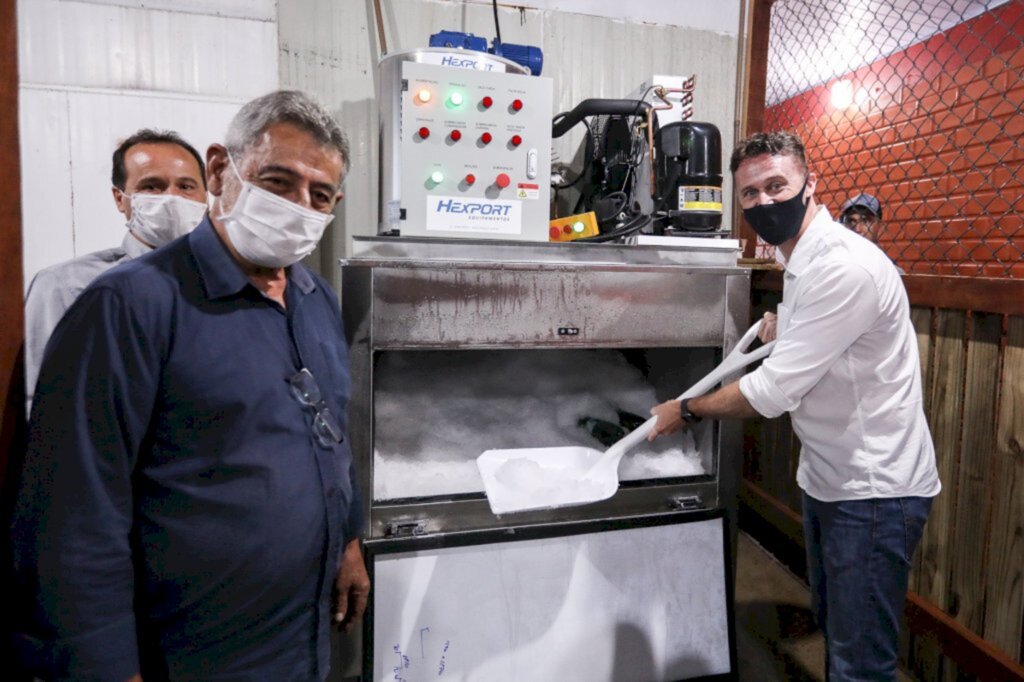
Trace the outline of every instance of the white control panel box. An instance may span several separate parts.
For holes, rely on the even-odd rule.
[[[402,64],[398,158],[400,171],[399,232],[402,236],[547,241],[549,220],[552,81],[546,78],[473,69],[464,69],[408,61]]]

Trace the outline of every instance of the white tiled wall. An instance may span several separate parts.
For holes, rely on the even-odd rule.
[[[208,144],[222,139],[228,123],[241,103],[278,87],[278,53],[276,5],[272,0],[19,0],[20,117],[25,283],[41,268],[89,252],[119,244],[124,232],[122,216],[116,211],[110,190],[110,156],[120,140],[144,126],[177,130],[203,154]]]

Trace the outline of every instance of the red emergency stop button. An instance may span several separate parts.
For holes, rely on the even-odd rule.
[[[508,175],[503,172],[496,177],[495,184],[501,189],[508,187],[511,181]]]
[[[512,103],[511,106],[514,111],[520,111],[524,105],[523,101],[519,99],[515,99]]]
[[[480,139],[483,144],[489,144],[493,138],[490,132],[485,132],[481,135]]]
[[[425,139],[429,137],[430,133],[430,129],[426,127],[422,127],[418,129],[418,134],[421,139]]]
[[[475,175],[471,174],[467,174],[464,179],[465,183],[468,185],[472,185],[474,184],[476,180]]]
[[[554,240],[560,238],[560,231],[557,226],[553,226],[549,228],[549,239]]]
[[[461,131],[455,129],[450,132],[450,137],[452,140],[457,142],[461,139],[462,135]]]
[[[518,147],[522,142],[522,137],[519,135],[513,135],[510,141],[513,147]]]
[[[482,98],[481,103],[482,107],[486,109],[490,108],[493,104],[493,100],[491,96],[486,96]]]

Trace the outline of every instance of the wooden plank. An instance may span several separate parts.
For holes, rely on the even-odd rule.
[[[16,0],[0,0],[0,120],[5,121],[0,131],[0,184],[5,190],[5,199],[0,204],[0,269],[0,336],[0,478],[0,490],[4,489],[9,460],[21,438],[25,422],[24,407],[24,370],[21,352],[24,336],[21,203],[18,116],[18,89]]]
[[[989,680],[1007,682],[1024,682],[1024,668],[1001,651],[925,600],[919,595],[909,592],[904,611],[908,629],[921,639],[935,644],[957,666],[959,675],[971,680]]]
[[[943,491],[934,501],[919,550],[922,562],[918,579],[918,590],[923,597],[943,610],[948,609],[948,582],[951,565],[951,537],[954,531],[954,515],[956,507],[956,488],[962,417],[963,384],[965,367],[965,314],[960,311],[937,311],[932,367],[926,412],[935,445],[936,460]]]
[[[995,455],[990,487],[993,507],[990,553],[985,579],[988,595],[983,635],[985,639],[1017,660],[1024,658],[1022,643],[1024,624],[1024,317],[1013,317],[1008,321],[1001,376]]]
[[[998,315],[978,314],[971,317],[965,380],[962,442],[960,450],[960,463],[957,481],[957,501],[950,582],[949,610],[951,615],[974,633],[983,634],[986,601],[984,580],[990,527],[992,482],[991,477],[995,446],[995,423],[1003,317]]]
[[[914,274],[902,276],[912,306],[932,307],[1017,316],[1024,315],[1024,279],[1001,279],[974,277],[958,277]],[[779,291],[782,287],[782,271],[768,270],[754,270],[752,274],[752,287],[756,290]]]
[[[746,70],[747,84],[743,112],[742,137],[763,130],[766,96],[771,9],[774,0],[752,0],[749,6],[751,11],[747,41]],[[742,219],[736,222],[740,225],[739,236],[744,242],[744,256],[749,258],[755,256],[756,246],[756,235],[746,221]],[[742,217],[739,206],[738,200],[734,200],[734,215]]]
[[[974,277],[959,277],[915,274],[902,276],[911,304],[950,309],[956,309],[1018,316],[1024,314],[1024,279],[1001,279]]]
[[[922,389],[925,402],[926,415],[928,407],[931,369],[932,365],[932,338],[933,312],[931,308],[923,307],[912,307],[911,312],[911,318],[917,338],[922,376]],[[914,566],[910,576],[909,586],[912,591],[919,591],[922,572],[922,558],[923,552],[919,549],[915,554],[913,561]]]
[[[916,593],[912,591],[908,593],[904,611],[908,628],[923,641],[931,642],[960,667],[960,674],[973,675],[974,679],[1013,682],[1024,682],[1024,666],[1017,663],[1004,653]],[[739,501],[746,510],[756,514],[773,526],[789,540],[803,547],[802,517],[762,489],[748,481],[741,481]],[[772,544],[759,537],[758,541],[770,551],[775,549]]]

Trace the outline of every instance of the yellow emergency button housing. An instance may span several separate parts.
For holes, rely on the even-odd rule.
[[[586,237],[598,236],[599,230],[595,212],[586,213],[558,218],[550,221],[549,226],[549,242],[567,242]]]

